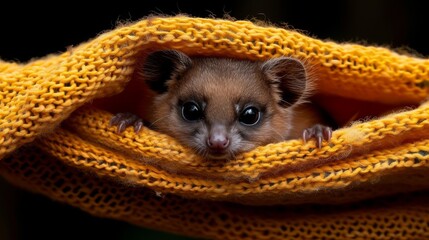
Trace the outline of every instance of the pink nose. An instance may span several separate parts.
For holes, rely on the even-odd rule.
[[[217,134],[213,134],[208,138],[207,143],[208,147],[212,149],[219,150],[225,150],[229,145],[229,140],[225,135]]]
[[[210,132],[210,134],[207,140],[207,145],[210,149],[218,151],[222,151],[226,149],[229,145],[230,142],[227,136],[227,132],[224,126],[220,125],[217,125],[213,126]]]

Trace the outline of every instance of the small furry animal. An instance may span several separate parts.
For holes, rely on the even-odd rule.
[[[170,50],[156,51],[147,56],[140,70],[143,78],[149,88],[155,92],[156,96],[153,102],[149,121],[151,127],[175,138],[183,144],[193,148],[195,152],[208,159],[232,159],[238,153],[250,150],[258,146],[290,139],[297,139],[302,137],[304,141],[315,138],[320,149],[323,140],[330,140],[332,132],[331,128],[320,124],[326,122],[317,109],[311,104],[305,102],[311,89],[311,83],[308,79],[305,67],[299,60],[287,57],[276,58],[263,62],[242,60],[227,58],[201,57],[190,57],[180,51]],[[110,124],[116,125],[119,134],[127,127],[132,125],[137,133],[143,127],[143,120],[131,113],[119,113],[112,118]]]

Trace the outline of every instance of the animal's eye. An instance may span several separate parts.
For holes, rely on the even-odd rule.
[[[194,102],[187,102],[182,105],[182,117],[184,120],[191,121],[196,121],[201,119],[203,115],[203,113],[199,106]]]
[[[252,126],[256,124],[260,121],[261,115],[260,110],[257,108],[253,106],[252,106],[245,108],[241,113],[239,117],[239,122],[244,125],[248,126]]]

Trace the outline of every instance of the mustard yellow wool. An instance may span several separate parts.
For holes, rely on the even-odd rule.
[[[105,33],[62,54],[49,56],[23,64],[0,62],[0,174],[17,185],[78,207],[97,216],[118,219],[142,226],[155,228],[191,236],[218,239],[429,239],[429,182],[429,103],[424,103],[429,94],[429,60],[397,54],[386,48],[329,42],[311,38],[297,32],[274,27],[262,27],[246,21],[194,18],[180,16],[146,19]],[[357,101],[399,105],[412,104],[418,107],[353,124],[334,131],[332,140],[318,149],[312,141],[304,145],[300,139],[270,144],[239,155],[233,160],[226,162],[208,162],[170,137],[145,128],[138,135],[128,128],[123,134],[117,134],[109,124],[112,113],[105,111],[106,106],[93,104],[94,99],[105,98],[121,92],[133,78],[136,65],[150,51],[170,48],[178,49],[190,55],[220,56],[259,60],[285,55],[302,59],[313,66],[312,70],[317,80],[317,92],[323,96],[334,96]],[[342,115],[341,109],[336,109],[335,115]],[[298,205],[304,203],[324,205]]]

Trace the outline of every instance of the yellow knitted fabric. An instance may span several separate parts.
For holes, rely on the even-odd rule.
[[[311,38],[297,32],[274,27],[258,26],[246,21],[235,21],[177,16],[168,18],[151,18],[107,32],[60,55],[53,55],[24,64],[0,62],[0,174],[20,186],[78,207],[95,215],[123,220],[135,224],[197,237],[227,239],[429,239],[429,195],[426,191],[429,185],[429,102],[415,108],[348,126],[335,131],[330,143],[324,143],[321,149],[315,148],[314,141],[304,144],[299,139],[261,146],[226,163],[205,161],[170,137],[145,128],[138,135],[128,128],[123,134],[115,134],[115,128],[107,126],[112,114],[91,103],[94,99],[107,97],[121,92],[133,77],[134,70],[142,56],[153,50],[174,48],[193,55],[221,56],[259,60],[285,55],[307,60],[313,66],[312,70],[317,78],[317,92],[323,95],[384,104],[419,104],[429,96],[429,60],[400,55],[385,48],[335,43]],[[322,205],[296,205],[301,203],[326,204]],[[399,197],[385,197],[394,194],[404,194]],[[333,116],[342,114],[341,108]],[[381,195],[385,198],[371,200]]]

